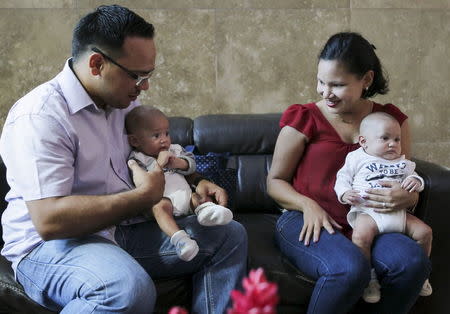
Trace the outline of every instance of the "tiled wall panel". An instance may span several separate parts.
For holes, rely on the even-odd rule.
[[[0,8],[12,8],[16,9],[23,8],[74,8],[74,0],[0,0]]]
[[[308,10],[236,10],[218,11],[217,16],[217,56],[218,60],[217,73],[217,102],[224,111],[233,113],[244,112],[275,112],[284,110],[288,104],[316,100],[316,68],[318,51],[328,37],[335,32],[349,28],[349,9],[330,10],[312,9]]]
[[[408,114],[413,136],[413,155],[450,167],[450,108],[447,104],[450,98],[450,63],[448,59],[450,52],[450,0],[212,0],[114,0],[0,0],[0,127],[9,109],[18,98],[37,85],[51,78],[59,72],[70,53],[72,29],[80,17],[98,5],[117,3],[132,8],[155,25],[157,32],[156,42],[158,52],[156,73],[150,89],[142,98],[143,103],[158,106],[169,115],[183,115],[192,117],[210,113],[249,113],[280,112],[293,103],[303,103],[316,100],[316,78],[317,53],[328,37],[337,31],[352,30],[360,32],[374,44],[391,81],[391,93],[374,99],[380,102],[393,102]]]
[[[450,8],[450,0],[350,0],[351,8],[393,8],[416,9],[421,9],[432,8],[441,9]]]
[[[419,158],[428,159],[431,153],[423,149],[424,145],[430,145],[430,150],[436,150],[440,152],[440,158],[437,152],[433,153],[433,158],[436,162],[450,166],[450,106],[446,105],[450,97],[450,90],[447,86],[450,79],[450,63],[448,59],[450,44],[450,10],[439,10],[429,9],[419,10],[397,9],[352,9],[352,29],[357,29],[370,39],[377,48],[377,53],[382,61],[385,69],[389,73],[391,91],[386,95],[374,99],[380,102],[392,102],[397,105],[409,115],[413,141],[413,155]]]

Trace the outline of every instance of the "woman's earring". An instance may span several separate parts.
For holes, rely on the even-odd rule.
[[[364,88],[363,87],[362,98],[366,98],[368,93],[369,86],[368,86]]]

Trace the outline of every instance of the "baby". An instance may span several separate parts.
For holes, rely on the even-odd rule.
[[[165,184],[163,198],[152,209],[153,215],[163,232],[169,236],[171,244],[175,246],[177,255],[184,261],[190,261],[196,256],[199,250],[197,242],[188,235],[185,230],[180,230],[173,216],[186,215],[193,212],[197,215],[197,219],[200,224],[206,226],[222,225],[227,224],[232,220],[233,214],[229,209],[214,203],[211,198],[202,201],[199,195],[192,192],[191,188],[184,176],[195,172],[196,166],[193,154],[186,152],[180,145],[172,144],[169,132],[169,122],[166,116],[158,109],[148,106],[139,106],[130,111],[126,117],[125,125],[128,136],[128,140],[133,149],[128,159],[135,159],[141,167],[147,170],[152,169],[156,162],[163,168],[165,176]]]
[[[386,212],[379,212],[374,208],[365,206],[364,191],[369,188],[383,188],[379,181],[396,181],[401,183],[401,187],[410,192],[423,190],[424,180],[414,172],[415,163],[406,159],[401,153],[401,129],[397,120],[388,114],[381,112],[377,112],[368,115],[361,123],[359,141],[361,147],[355,151],[348,154],[344,165],[337,174],[335,188],[338,199],[341,203],[353,205],[346,218],[353,229],[352,242],[356,244],[370,261],[372,241],[377,234],[381,233],[398,232],[405,233],[420,244],[429,256],[431,251],[432,231],[430,227],[416,217],[404,210],[398,210]],[[380,286],[376,277],[375,269],[371,269],[371,280],[363,295],[365,302],[375,303],[380,300]],[[421,296],[429,296],[432,292],[431,286],[427,278],[420,293]]]

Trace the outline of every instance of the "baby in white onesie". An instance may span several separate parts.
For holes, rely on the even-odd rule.
[[[195,213],[200,224],[206,226],[222,225],[227,224],[233,219],[233,213],[227,208],[214,203],[212,199],[201,200],[200,196],[193,192],[185,177],[195,172],[196,166],[193,154],[185,151],[180,145],[172,144],[169,132],[169,122],[166,116],[158,109],[148,106],[139,106],[129,112],[125,122],[129,143],[134,149],[128,157],[137,161],[142,168],[149,170],[157,163],[164,170],[165,184],[163,198],[152,209],[152,213],[162,231],[170,237],[170,242],[175,246],[177,254],[182,260],[189,261],[195,257],[199,250],[197,242],[188,235],[185,230],[180,230],[173,216],[180,216]]]
[[[337,174],[335,188],[338,199],[341,203],[353,205],[346,218],[353,229],[352,242],[356,244],[370,261],[372,243],[375,236],[380,233],[397,232],[405,233],[420,244],[429,256],[431,252],[432,232],[431,228],[416,217],[403,210],[387,211],[388,206],[384,204],[385,209],[381,211],[366,205],[364,198],[364,191],[369,188],[383,188],[380,181],[395,181],[401,183],[401,187],[410,192],[423,190],[424,180],[414,172],[415,163],[406,159],[401,153],[401,128],[397,120],[388,114],[381,112],[377,112],[368,115],[361,123],[359,141],[361,148],[348,154],[344,165]],[[371,280],[363,295],[363,299],[367,302],[374,303],[378,302],[380,298],[380,288],[374,269],[372,269]],[[430,283],[426,280],[419,295],[426,296],[433,292]]]

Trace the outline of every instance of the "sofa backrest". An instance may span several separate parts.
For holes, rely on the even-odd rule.
[[[231,154],[230,162],[237,172],[237,182],[236,193],[234,197],[234,210],[238,212],[280,213],[275,203],[266,193],[266,178],[272,160],[272,156],[279,130],[280,114],[220,114],[218,115],[206,115],[195,118],[193,128],[193,138],[195,146],[200,154],[206,154],[210,152]]]
[[[229,166],[236,169],[237,179],[236,193],[234,197],[235,210],[239,212],[279,213],[276,205],[266,192],[266,178],[272,159],[272,155],[279,130],[278,123],[281,114],[222,114],[220,115],[204,115],[193,120],[185,117],[169,117],[170,122],[172,142],[185,146],[194,144],[201,155],[209,152],[222,153],[231,153]],[[4,198],[9,189],[6,179],[6,168],[0,159],[0,216],[6,208],[7,204]],[[0,236],[0,247],[4,244]],[[2,228],[0,223],[0,235],[2,234]]]
[[[279,130],[279,126],[280,114],[221,114],[217,115],[206,115],[195,118],[193,132],[194,142],[199,152],[203,154],[210,152],[229,152],[234,155],[249,155],[272,154],[274,149]]]
[[[184,147],[189,145],[193,145],[194,141],[193,140],[193,120],[189,118],[185,117],[169,117],[170,127],[170,134],[172,142],[180,145]]]

